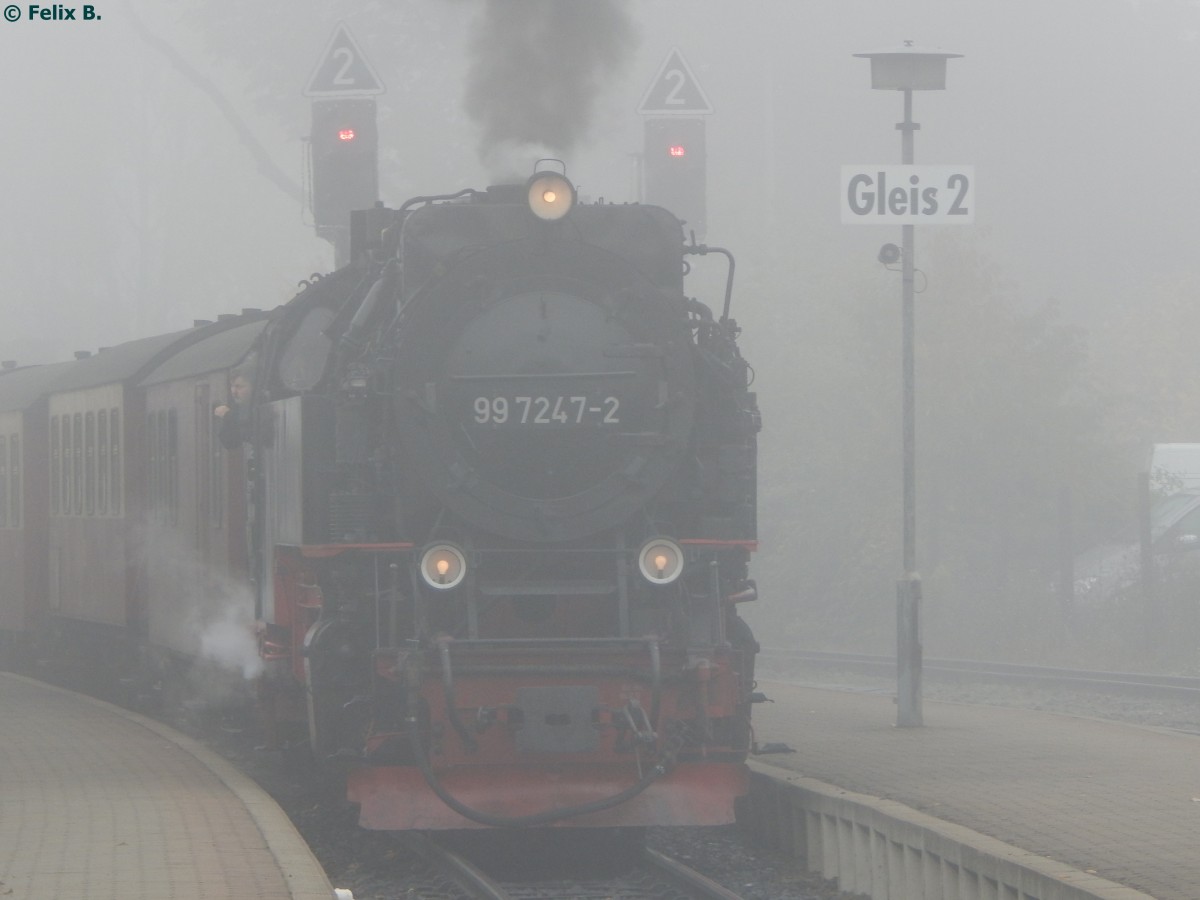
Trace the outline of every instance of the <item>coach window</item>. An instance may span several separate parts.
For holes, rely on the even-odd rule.
[[[88,411],[85,416],[85,472],[84,477],[85,513],[90,516],[95,514],[96,505],[95,501],[96,481],[96,428],[94,411]]]
[[[10,437],[9,448],[10,482],[10,521],[12,526],[18,528],[22,527],[22,494],[20,436],[15,434]]]
[[[108,484],[109,476],[108,453],[108,410],[100,410],[97,415],[97,437],[96,441],[97,449],[96,493],[97,514],[103,516],[108,514]]]
[[[177,411],[173,408],[167,414],[166,453],[165,451],[167,499],[169,519],[172,525],[178,524],[179,502],[178,453],[178,424]]]
[[[152,517],[156,519],[160,516],[161,502],[161,474],[159,431],[158,425],[159,419],[159,412],[150,412],[147,417],[148,479],[148,508]]]
[[[65,443],[64,450],[64,465],[68,474],[68,487],[64,505],[64,512],[68,515],[77,515],[79,510],[78,504],[80,483],[81,467],[77,465],[77,451],[81,449],[82,437],[82,426],[81,415],[68,413],[63,416],[68,429],[68,439]]]
[[[211,385],[206,383],[196,385],[195,402],[196,463],[197,471],[197,520],[200,527],[220,528],[219,488],[220,470],[219,463],[224,457],[221,446],[216,439],[215,417],[211,403]]]
[[[63,424],[63,449],[62,482],[63,493],[62,504],[62,514],[66,516],[72,514],[73,482],[73,437],[72,422],[70,414],[64,414],[62,418]]]
[[[76,515],[82,515],[84,507],[83,501],[84,487],[83,471],[84,467],[83,426],[83,413],[73,413],[73,444],[74,464],[73,468],[74,490],[72,509]]]
[[[210,522],[213,527],[219,529],[223,527],[226,483],[225,475],[227,462],[223,448],[218,440],[213,440],[210,433],[209,448],[210,482]]]
[[[61,494],[60,487],[61,466],[60,431],[60,418],[55,416],[50,419],[50,509],[51,515],[58,515],[60,511],[60,498]]]
[[[121,465],[120,414],[118,408],[112,408],[109,417],[110,447],[109,461],[110,465],[110,484],[111,508],[113,515],[122,516],[123,508]]]
[[[8,463],[7,440],[5,436],[0,435],[0,528],[8,527],[9,523],[8,510]]]
[[[65,516],[70,515],[71,511],[72,489],[72,441],[71,418],[69,414],[63,414],[62,419],[63,427],[62,468],[61,472],[62,498],[61,514]]]
[[[148,430],[149,466],[148,470],[149,478],[149,507],[153,516],[158,517],[161,506],[161,474],[159,428],[159,413],[151,412],[148,416]]]

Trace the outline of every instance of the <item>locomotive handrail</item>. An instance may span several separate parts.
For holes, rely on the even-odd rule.
[[[658,637],[628,638],[591,638],[572,638],[454,638],[453,643],[458,646],[508,648],[518,649],[523,646],[543,650],[548,648],[555,649],[574,649],[582,645],[590,645],[600,648],[608,646],[623,646],[633,649],[647,647],[652,644],[656,645],[660,643]]]
[[[617,585],[607,581],[597,580],[591,580],[584,582],[554,582],[547,584],[526,584],[517,582],[481,584],[476,587],[482,596],[500,597],[517,595],[528,596],[584,595],[586,596],[607,595],[617,592]]]
[[[509,373],[470,375],[450,375],[448,380],[454,382],[491,381],[508,380],[574,380],[622,377],[633,377],[639,375],[638,371],[628,370],[620,371],[572,372],[518,373]]]
[[[338,555],[344,552],[354,550],[372,553],[382,553],[410,551],[416,546],[411,542],[398,542],[394,543],[358,543],[336,544],[305,544],[301,545],[287,544],[278,544],[277,546],[297,549],[304,558],[325,558]]]
[[[501,664],[489,665],[458,663],[454,669],[459,675],[488,676],[510,676],[523,675],[534,676],[599,677],[620,677],[653,684],[655,679],[653,672],[629,667],[594,665],[546,665],[522,664],[506,665]],[[683,683],[685,679],[677,676],[660,678],[661,684],[674,684]]]
[[[399,208],[398,213],[402,216],[413,207],[419,204],[430,203],[438,201],[450,201],[468,196],[479,196],[482,192],[472,188],[467,188],[453,194],[441,195],[430,195],[414,197],[408,200]]]
[[[735,265],[735,260],[731,252],[725,248],[713,247],[702,244],[698,245],[694,243],[694,234],[693,243],[684,247],[684,253],[688,255],[706,255],[710,253],[715,253],[725,256],[728,262],[725,296],[721,321],[722,325],[728,321],[730,312]]]

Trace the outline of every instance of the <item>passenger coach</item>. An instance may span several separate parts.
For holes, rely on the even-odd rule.
[[[45,450],[48,442],[47,396],[57,381],[62,379],[72,363],[7,369],[0,372],[0,661],[11,659],[30,645],[25,637],[35,626],[47,593],[48,554],[47,550],[49,465]]]
[[[214,439],[213,408],[228,399],[228,369],[241,360],[263,326],[264,316],[253,314],[194,324],[190,329],[130,342],[60,364],[19,368],[0,372],[0,628],[2,664],[15,662],[16,648],[32,649],[34,637],[56,636],[60,650],[104,645],[117,660],[136,659],[135,650],[149,642],[194,654],[197,648],[191,620],[173,626],[185,597],[195,599],[198,573],[212,566],[245,582],[244,473],[240,454],[219,452]]]

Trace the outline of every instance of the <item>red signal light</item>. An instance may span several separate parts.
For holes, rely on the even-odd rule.
[[[349,142],[355,140],[356,134],[353,128],[343,128],[338,131],[338,140],[344,142]]]
[[[686,148],[682,145],[676,144],[668,147],[668,153],[671,157],[678,158],[683,158],[686,154]]]

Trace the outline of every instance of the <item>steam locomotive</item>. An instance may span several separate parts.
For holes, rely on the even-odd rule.
[[[102,629],[135,645],[195,656],[198,627],[231,604],[254,612],[261,708],[272,733],[304,726],[313,755],[341,773],[364,827],[385,830],[726,823],[746,785],[756,644],[737,607],[758,595],[748,567],[756,542],[756,436],[761,424],[730,310],[733,260],[726,250],[684,242],[680,221],[653,205],[580,204],[564,173],[543,168],[526,183],[413,199],[396,211],[380,207],[353,214],[350,265],[305,283],[295,299],[267,314],[253,311],[68,363],[0,372],[0,509],[0,631]],[[724,255],[728,274],[720,315],[683,292],[693,256]],[[254,384],[248,401],[216,419],[212,414],[233,372]],[[178,571],[185,558],[201,561],[195,572]]]

